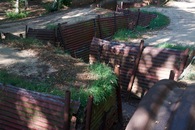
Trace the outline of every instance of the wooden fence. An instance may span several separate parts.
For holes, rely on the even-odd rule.
[[[187,59],[189,50],[184,51],[180,51],[171,49],[162,49],[148,46],[144,47],[144,41],[141,41],[140,46],[137,46],[129,44],[124,44],[113,42],[111,42],[97,38],[93,38],[91,45],[90,52],[90,64],[98,61],[107,63],[114,68],[117,64],[120,68],[119,77],[119,83],[122,88],[123,92],[128,94],[127,90],[139,97],[141,97],[158,81],[165,78],[169,78],[170,71],[174,69],[175,75],[175,80],[177,80],[179,76],[182,72],[185,66]]]

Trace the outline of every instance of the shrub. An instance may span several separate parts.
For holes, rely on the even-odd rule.
[[[6,12],[6,17],[10,19],[19,19],[26,18],[28,16],[29,12],[22,12],[18,13],[12,12]]]

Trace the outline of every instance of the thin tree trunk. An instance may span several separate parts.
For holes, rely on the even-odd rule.
[[[19,0],[16,0],[15,9],[15,13],[19,13]]]
[[[25,11],[28,7],[28,0],[25,0]]]

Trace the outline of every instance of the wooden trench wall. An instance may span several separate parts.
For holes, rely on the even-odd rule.
[[[74,24],[63,23],[59,23],[57,29],[34,29],[27,27],[26,28],[26,37],[31,37],[46,41],[56,42],[60,42],[60,44],[64,49],[67,52],[72,56],[76,58],[80,58],[87,62],[88,62],[89,58],[89,51],[91,40],[92,40],[94,36],[100,38],[109,38],[115,34],[115,32],[121,29],[127,28],[132,29],[137,26],[148,26],[151,20],[155,18],[157,16],[152,14],[147,13],[143,13],[138,10],[133,12],[131,11],[120,10],[119,12],[115,12],[109,16],[98,16],[94,19],[89,20],[82,22]]]
[[[123,93],[129,95],[129,91],[136,96],[140,98],[158,81],[162,79],[169,79],[170,71],[173,70],[175,74],[175,80],[177,80],[179,76],[183,71],[188,57],[189,48],[184,51],[180,51],[172,49],[167,49],[157,48],[150,46],[144,46],[144,41],[141,41],[139,45],[124,44],[120,43],[107,41],[94,37],[91,44],[89,62],[91,63],[98,62],[102,62],[110,65],[114,69],[119,66],[119,84],[121,87]]]

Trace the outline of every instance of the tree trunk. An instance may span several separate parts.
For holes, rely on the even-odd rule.
[[[19,13],[19,0],[16,0],[15,9],[15,13]]]
[[[28,7],[28,0],[25,0],[25,11]]]

